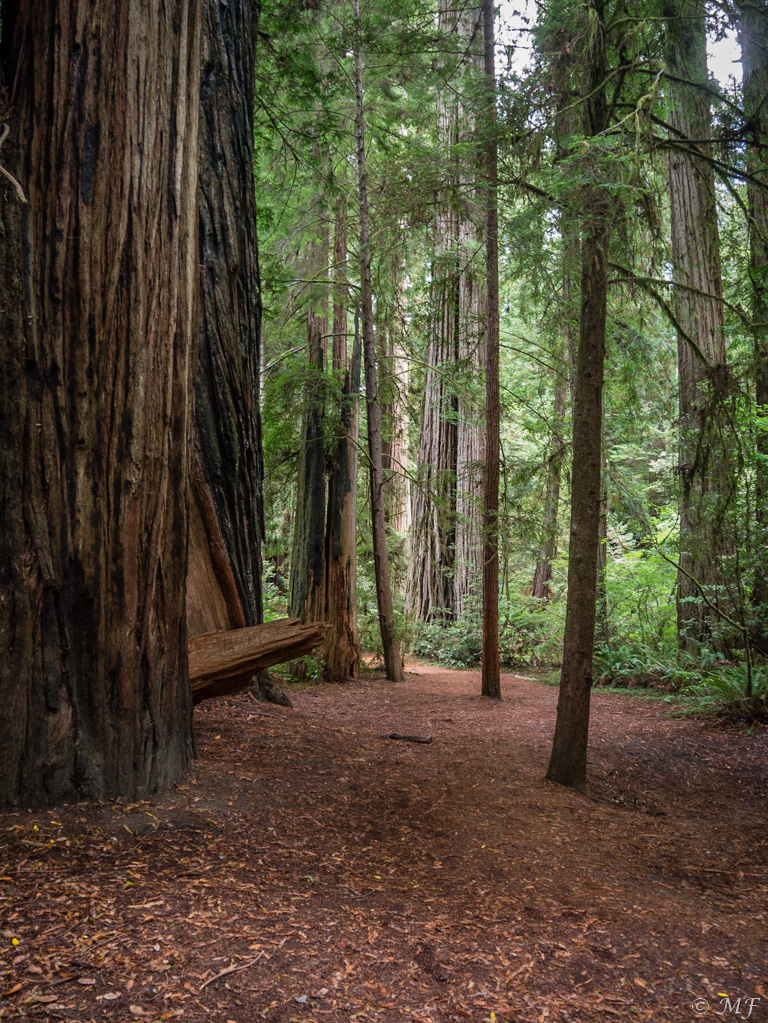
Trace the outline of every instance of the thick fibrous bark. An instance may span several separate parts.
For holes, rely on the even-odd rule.
[[[686,81],[669,81],[671,140],[669,163],[670,205],[675,315],[682,330],[678,332],[678,367],[680,426],[680,567],[677,586],[679,640],[682,647],[698,648],[699,643],[711,641],[711,610],[701,598],[701,586],[712,604],[718,602],[718,588],[723,582],[720,569],[723,540],[718,534],[724,484],[724,457],[718,437],[717,408],[708,383],[726,362],[718,231],[713,167],[706,159],[710,129],[709,94],[698,86],[708,83],[704,8],[695,0],[665,0],[664,11],[667,21],[667,64],[673,75]],[[685,151],[673,145],[678,140],[685,142]],[[702,150],[702,159],[692,154],[695,148]]]
[[[743,0],[738,4],[744,87],[744,104],[747,121],[747,165],[751,178],[748,185],[750,279],[752,288],[752,329],[755,365],[755,399],[763,415],[768,414],[768,0]],[[754,637],[762,649],[768,652],[768,435],[762,430],[758,432],[757,447],[759,458],[757,462],[755,504],[757,527],[755,542],[758,553],[752,599],[759,609],[759,626]]]
[[[307,314],[309,379],[307,387],[302,449],[300,459],[298,496],[295,520],[295,534],[291,578],[290,613],[305,622],[323,621],[325,617],[326,571],[325,560],[325,465],[323,411],[323,370],[322,323],[309,308]]]
[[[17,177],[30,204],[22,206],[4,178],[1,187],[3,243],[0,249],[0,578],[0,801],[27,804],[147,794],[180,778],[193,753],[184,599],[186,569],[192,343],[196,331],[198,110],[201,0],[134,5],[92,0],[27,0],[3,27],[4,78],[11,97],[13,130],[2,151],[3,165]]]
[[[194,702],[228,695],[249,688],[256,672],[310,653],[323,642],[327,627],[322,623],[301,624],[298,619],[282,619],[264,624],[227,631],[208,633],[192,638],[189,643],[189,674]]]
[[[499,308],[497,188],[498,184],[496,126],[496,93],[494,51],[493,0],[483,0],[483,10],[485,74],[488,86],[488,108],[484,174],[487,191],[486,230],[486,458],[483,493],[484,501],[483,532],[483,630],[482,653],[482,695],[497,699],[501,698],[498,632],[499,601],[498,512],[500,460]]]
[[[363,82],[359,0],[354,0],[357,173],[360,233],[359,244],[361,275],[362,330],[364,358],[370,468],[370,489],[374,560],[377,600],[386,674],[389,681],[403,681],[403,668],[396,633],[386,538],[382,460],[381,415],[378,392],[375,344],[373,324],[373,303],[364,121]]]
[[[584,159],[583,217],[580,331],[576,366],[573,423],[573,469],[567,603],[562,666],[555,734],[547,779],[585,791],[590,702],[595,635],[596,595],[601,489],[601,446],[602,396],[606,327],[607,255],[610,194],[599,178],[606,172],[600,165],[600,154],[590,155],[587,149]],[[595,37],[590,43],[586,89],[584,134],[591,137],[605,130],[609,118],[605,93],[606,67],[604,28],[605,0],[590,0],[590,11],[596,15]]]
[[[251,0],[204,0],[200,105],[199,228],[201,286],[199,358],[195,408],[195,429],[199,471],[194,478],[193,497],[205,527],[199,536],[193,528],[190,541],[189,626],[192,634],[219,624],[206,615],[215,602],[207,586],[197,582],[210,561],[212,573],[226,601],[230,628],[261,622],[262,465],[259,404],[260,307],[253,163],[253,112],[258,6]]]

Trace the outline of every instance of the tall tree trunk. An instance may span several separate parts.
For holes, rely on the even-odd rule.
[[[717,409],[709,382],[722,373],[726,360],[718,231],[713,167],[706,159],[710,129],[709,94],[697,86],[708,84],[705,15],[699,0],[665,0],[667,68],[683,81],[668,81],[670,136],[669,176],[675,316],[681,328],[678,332],[678,372],[680,424],[680,567],[677,584],[678,634],[681,647],[695,652],[701,643],[712,642],[712,611],[701,598],[700,586],[714,605],[718,600],[718,588],[723,582],[720,565],[724,545],[717,526],[722,509],[724,478],[724,456],[718,438]],[[692,153],[696,148],[704,154],[701,158]],[[680,139],[685,150],[673,144]]]
[[[557,554],[558,528],[558,515],[562,467],[565,451],[564,436],[566,392],[566,375],[562,372],[556,381],[553,412],[553,431],[551,441],[552,449],[548,459],[541,545],[535,571],[532,589],[532,596],[546,601],[550,599],[550,581],[552,577],[552,566]]]
[[[597,595],[596,619],[597,623],[597,640],[604,646],[608,645],[610,639],[608,615],[607,584],[607,550],[608,492],[607,488],[608,476],[605,434],[601,439],[601,471],[600,504],[598,540]]]
[[[768,0],[743,0],[738,5],[747,134],[747,168],[751,176],[747,186],[749,221],[749,246],[753,345],[755,365],[755,400],[762,415],[768,415]],[[757,529],[755,540],[757,555],[752,599],[757,608],[758,618],[755,640],[764,652],[768,652],[768,436],[762,429],[757,436],[757,461],[755,507]]]
[[[326,572],[325,557],[325,464],[323,410],[323,354],[322,341],[324,321],[316,316],[310,307],[307,311],[308,350],[308,377],[302,447],[300,460],[291,579],[290,614],[306,622],[325,621]]]
[[[358,308],[355,312],[355,337],[351,365],[347,367],[347,289],[344,283],[347,252],[346,231],[346,213],[341,200],[337,206],[334,260],[336,272],[333,330],[333,368],[335,373],[347,372],[342,397],[341,430],[331,464],[328,487],[328,511],[326,531],[326,613],[330,627],[324,647],[326,681],[339,681],[359,677],[360,651],[357,620],[356,589],[357,479],[359,424],[359,392],[361,355]]]
[[[3,148],[2,164],[18,180],[27,204],[3,178],[0,260],[0,520],[0,645],[0,802],[29,805],[120,796],[132,799],[163,788],[181,776],[194,752],[185,622],[192,357],[196,330],[198,113],[201,0],[182,0],[173,6],[150,0],[137,7],[101,0],[28,0],[23,5],[3,5],[3,74],[12,105],[11,133]]]
[[[567,604],[562,666],[555,732],[547,779],[585,792],[590,703],[594,655],[601,484],[602,397],[606,326],[607,268],[610,194],[601,181],[605,174],[599,152],[591,153],[587,147],[583,160],[583,202],[581,301],[579,342],[577,355],[573,425],[573,468]],[[605,0],[589,0],[589,14],[597,20],[586,56],[587,64],[584,135],[598,135],[608,126],[608,108],[606,99]]]
[[[465,365],[464,376],[481,378],[484,361],[484,284],[476,260],[482,243],[480,190],[476,188],[477,164],[463,153],[475,127],[474,110],[448,89],[438,97],[438,133],[446,158],[433,228],[435,258],[432,267],[431,313],[424,398],[412,502],[411,553],[407,593],[407,608],[421,620],[456,617],[463,611],[466,597],[475,592],[482,567],[482,469],[485,447],[480,395],[473,397],[465,386],[460,393],[447,376],[459,360]],[[440,31],[458,37],[466,51],[466,70],[482,70],[481,8],[458,9],[446,0],[440,1],[438,13]]]
[[[370,488],[373,546],[377,601],[386,674],[388,679],[396,683],[403,680],[403,668],[396,633],[386,538],[382,459],[381,416],[378,391],[373,315],[369,216],[365,140],[360,11],[359,0],[354,0],[357,173],[359,213],[359,245],[361,273],[362,334],[363,340],[370,468]]]
[[[409,364],[404,348],[404,338],[407,327],[404,304],[404,276],[402,254],[405,247],[405,237],[394,239],[394,254],[391,266],[393,302],[379,333],[380,347],[380,365],[386,366],[388,377],[388,400],[382,408],[383,417],[388,426],[383,442],[383,467],[385,478],[386,513],[388,529],[404,537],[410,528],[410,489],[408,473],[408,420],[407,399]]]
[[[229,4],[204,0],[200,111],[199,213],[201,285],[199,358],[195,408],[196,457],[193,478],[187,604],[189,634],[258,624],[262,620],[261,545],[263,537],[262,468],[259,397],[260,389],[260,300],[253,163],[253,111],[258,7],[249,0],[232,0]]]
[[[497,189],[498,185],[496,126],[496,91],[494,49],[494,0],[483,0],[484,64],[487,86],[487,114],[484,175],[487,191],[486,232],[486,319],[486,458],[484,482],[483,553],[483,628],[482,651],[482,696],[501,699],[498,630],[499,605],[498,552],[499,535],[498,514],[500,459],[499,310]]]

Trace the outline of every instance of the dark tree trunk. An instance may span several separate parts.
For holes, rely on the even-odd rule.
[[[196,464],[193,489],[187,603],[190,635],[212,630],[254,625],[262,621],[261,546],[263,536],[262,467],[259,398],[260,332],[260,303],[253,162],[253,113],[258,5],[249,0],[204,0],[200,109],[199,222],[201,285],[199,358],[195,408]]]
[[[484,174],[487,191],[486,233],[486,459],[484,480],[483,555],[483,622],[481,695],[495,699],[501,699],[498,630],[499,604],[499,537],[498,514],[500,461],[499,307],[497,187],[498,183],[496,127],[496,91],[494,49],[494,0],[483,0],[484,65],[487,87],[487,113]]]
[[[307,313],[309,377],[307,386],[302,449],[300,461],[291,580],[290,614],[304,622],[325,621],[326,568],[325,563],[325,458],[324,447],[322,322],[309,308]]]
[[[748,132],[747,165],[751,177],[748,186],[750,280],[752,288],[752,329],[755,365],[755,398],[761,414],[768,415],[768,0],[743,0],[738,5],[744,88],[744,103]],[[757,555],[752,599],[757,608],[759,624],[754,639],[764,652],[768,652],[768,436],[762,429],[758,432],[755,507],[757,527],[755,541]]]
[[[174,5],[148,0],[139,6],[99,0],[26,0],[3,33],[4,79],[11,98],[12,128],[2,152],[2,165],[17,178],[28,202],[24,206],[4,178],[1,189],[3,241],[0,251],[0,579],[0,646],[0,800],[5,803],[38,804],[120,796],[132,799],[163,788],[181,776],[194,753],[185,620],[193,343],[196,332],[198,111],[201,0],[182,0]]]
[[[677,589],[678,635],[681,648],[696,652],[700,643],[712,643],[713,610],[700,597],[703,586],[710,603],[716,605],[724,582],[720,568],[724,544],[717,525],[721,521],[725,482],[725,457],[719,436],[718,411],[710,384],[726,361],[717,216],[713,166],[706,160],[710,130],[709,94],[696,86],[708,84],[705,15],[698,0],[665,0],[667,64],[672,74],[692,84],[671,80],[667,87],[670,100],[671,147],[669,161],[670,205],[675,315],[682,330],[678,332],[678,370],[680,425],[680,550]],[[691,150],[702,150],[702,158],[693,154]],[[686,149],[673,145],[681,140]]]
[[[382,458],[381,413],[379,402],[373,317],[373,303],[364,121],[363,80],[359,0],[354,0],[357,170],[360,236],[359,245],[361,273],[362,327],[364,358],[370,468],[370,486],[373,545],[377,601],[386,674],[389,680],[394,682],[403,681],[403,667],[396,634],[386,537]]]
[[[562,669],[554,739],[547,779],[585,792],[587,749],[595,635],[596,595],[601,489],[601,445],[602,399],[606,327],[607,256],[610,195],[601,180],[605,173],[598,153],[591,155],[587,149],[582,168],[586,183],[582,193],[583,213],[580,329],[576,368],[573,425],[573,468],[567,604]],[[590,0],[590,14],[596,17],[595,33],[588,52],[584,134],[591,137],[604,131],[608,122],[603,0]]]
[[[359,424],[359,397],[361,355],[358,309],[355,310],[355,337],[351,365],[347,369],[347,290],[343,282],[347,251],[345,210],[341,202],[337,208],[334,260],[337,276],[335,291],[333,330],[333,368],[335,373],[347,372],[342,395],[341,430],[330,469],[328,488],[328,511],[326,531],[326,610],[329,627],[324,648],[326,681],[341,681],[359,676],[360,650],[357,621],[356,590],[357,479]]]

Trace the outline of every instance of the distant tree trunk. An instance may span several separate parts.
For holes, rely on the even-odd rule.
[[[768,415],[768,0],[743,0],[738,5],[744,88],[744,103],[748,136],[747,167],[752,179],[748,183],[750,280],[752,289],[752,328],[755,368],[755,398],[761,414]],[[758,610],[759,625],[754,639],[764,652],[768,652],[768,434],[759,430],[757,441],[758,456],[756,478],[755,509],[757,527],[755,545],[758,552],[752,599]]]
[[[385,478],[386,513],[388,528],[402,536],[407,535],[410,525],[410,490],[408,472],[408,422],[407,399],[409,363],[403,347],[406,325],[404,302],[404,279],[401,253],[405,245],[405,238],[397,238],[395,242],[395,253],[392,263],[392,284],[393,302],[379,335],[381,346],[380,361],[388,370],[388,401],[382,411],[383,417],[388,423],[387,435],[383,439],[383,467]]]
[[[561,259],[561,273],[560,320],[562,336],[555,350],[555,386],[551,448],[548,463],[541,541],[532,587],[532,596],[548,601],[550,597],[550,582],[558,545],[558,518],[562,469],[566,451],[564,431],[568,399],[573,403],[575,379],[575,363],[578,339],[578,271],[580,259],[580,241],[576,210],[573,206],[573,197],[568,197],[560,213]],[[572,81],[572,68],[575,51],[573,26],[558,28],[552,47],[551,72],[555,95],[555,135],[558,161],[571,154],[574,136],[579,130],[578,107]]]
[[[721,272],[713,167],[707,162],[710,122],[709,95],[697,86],[708,83],[705,14],[698,0],[665,0],[667,66],[681,81],[669,81],[671,138],[669,173],[675,316],[682,330],[678,332],[678,368],[680,424],[680,568],[677,584],[678,635],[681,648],[695,652],[701,643],[712,642],[712,611],[701,598],[700,586],[705,588],[710,602],[717,604],[723,580],[720,566],[724,543],[718,527],[721,515],[724,480],[724,455],[718,442],[717,412],[709,383],[724,372],[726,357],[724,338]],[[673,144],[680,139],[685,145],[685,151]],[[694,156],[691,149],[699,149],[704,157]]]
[[[377,600],[386,674],[389,681],[398,682],[403,680],[403,668],[396,633],[386,538],[383,483],[381,421],[378,390],[373,322],[373,304],[365,142],[360,12],[359,0],[354,0],[357,173],[360,235],[359,244],[361,271],[362,328],[364,356],[370,468],[370,489],[374,560]]]
[[[190,538],[187,613],[190,636],[214,629],[254,625],[262,621],[261,546],[263,537],[262,468],[259,396],[260,390],[260,300],[253,162],[253,110],[258,6],[249,0],[204,0],[201,82],[201,124],[199,182],[199,208],[201,284],[199,361],[195,405],[196,451]]]
[[[558,538],[558,514],[562,467],[565,451],[564,437],[566,390],[567,383],[565,373],[556,380],[553,413],[553,431],[551,441],[551,451],[548,458],[544,511],[542,523],[542,541],[536,566],[532,588],[532,595],[537,598],[548,601],[550,597],[550,581],[552,577],[552,566],[557,554]]]
[[[2,165],[17,178],[29,204],[23,204],[4,177],[0,191],[3,243],[0,249],[0,568],[0,803],[33,805],[121,796],[135,800],[180,778],[194,752],[185,619],[193,339],[196,333],[198,112],[201,2],[193,0],[170,5],[152,0],[135,7],[103,0],[28,0],[3,7],[3,77],[12,107],[10,136],[2,148]]]
[[[606,329],[607,263],[610,193],[601,180],[605,174],[600,155],[585,149],[583,169],[585,183],[582,193],[582,264],[580,328],[576,370],[573,422],[573,470],[567,604],[562,669],[554,739],[547,779],[585,792],[590,702],[594,654],[601,483],[602,394]],[[607,129],[608,109],[606,99],[605,0],[590,0],[589,13],[597,18],[587,57],[584,135],[595,136]]]
[[[335,373],[347,372],[342,396],[341,427],[329,474],[326,537],[326,613],[330,627],[324,647],[326,681],[339,681],[358,677],[360,661],[356,600],[357,469],[358,465],[359,415],[358,399],[360,380],[361,351],[357,307],[355,315],[355,337],[351,365],[347,367],[347,290],[344,282],[347,251],[346,232],[346,214],[343,204],[338,202],[336,218],[334,262],[336,275],[333,328],[333,369]]]
[[[476,259],[482,243],[480,191],[476,187],[477,165],[462,152],[476,127],[472,105],[462,103],[453,92],[447,90],[438,97],[438,135],[445,152],[446,166],[433,226],[435,259],[432,266],[431,315],[424,397],[412,501],[411,552],[406,605],[420,620],[455,617],[463,612],[466,598],[476,591],[482,568],[482,468],[485,446],[480,393],[474,399],[466,385],[458,391],[450,376],[459,360],[465,364],[464,376],[480,378],[484,361],[484,284]],[[481,8],[458,9],[446,0],[441,0],[438,12],[440,31],[457,36],[466,50],[466,67],[482,69]]]
[[[290,615],[300,618],[302,622],[323,621],[326,613],[325,514],[326,505],[323,406],[323,351],[322,347],[323,321],[309,308],[307,312],[308,352],[308,376],[302,445],[300,460],[291,578]]]
[[[608,492],[607,488],[608,478],[606,451],[606,439],[604,433],[601,442],[601,474],[598,543],[597,594],[597,638],[603,646],[607,645],[610,639],[608,616],[607,585],[607,540]]]
[[[496,92],[494,46],[494,0],[483,0],[484,55],[488,94],[484,174],[487,192],[486,231],[486,311],[487,319],[486,342],[486,457],[483,496],[484,500],[483,535],[483,590],[482,695],[493,699],[501,699],[498,630],[499,604],[499,537],[498,514],[500,461],[499,306],[498,251],[498,219],[497,196],[498,183],[496,127]]]

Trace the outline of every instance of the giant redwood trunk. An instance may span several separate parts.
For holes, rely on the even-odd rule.
[[[204,0],[200,102],[199,199],[200,330],[195,409],[195,452],[192,495],[187,609],[190,634],[253,625],[262,620],[261,573],[261,543],[263,535],[262,472],[259,397],[259,349],[260,305],[253,164],[253,113],[258,7],[252,0]]]
[[[726,473],[715,382],[722,379],[726,356],[723,329],[722,289],[713,165],[707,160],[710,131],[709,95],[699,86],[708,84],[704,11],[697,0],[665,0],[667,65],[678,80],[668,82],[670,137],[669,179],[675,315],[678,323],[678,373],[680,425],[680,548],[677,587],[678,631],[680,646],[695,651],[700,643],[712,642],[713,606],[717,604],[724,581],[720,568],[724,542],[717,525],[722,519]]]
[[[196,322],[200,0],[146,0],[140,5],[91,0],[27,0],[3,5],[3,82],[11,98],[10,135],[2,149],[2,165],[16,177],[27,203],[4,178],[0,192],[3,238],[0,254],[0,535],[0,801],[33,805],[88,798],[135,797],[160,789],[181,776],[194,753],[185,620],[192,359]]]
[[[755,398],[762,414],[768,414],[768,99],[768,0],[743,0],[738,6],[739,11],[747,137],[747,166],[751,176],[747,186],[749,218],[749,246],[752,324],[755,368]],[[761,648],[768,653],[768,434],[759,430],[757,441],[758,459],[757,463],[755,505],[757,527],[755,540],[757,553],[752,599],[758,610],[758,625],[755,638]]]
[[[562,666],[555,732],[547,779],[585,792],[589,722],[595,634],[601,488],[602,399],[607,309],[607,257],[610,194],[603,181],[606,172],[598,154],[592,155],[586,146],[582,169],[583,189],[582,194],[581,303],[573,418],[573,467],[567,601]],[[608,108],[606,99],[605,0],[590,0],[590,16],[594,18],[594,35],[589,47],[585,78],[584,135],[597,136],[608,127]]]

